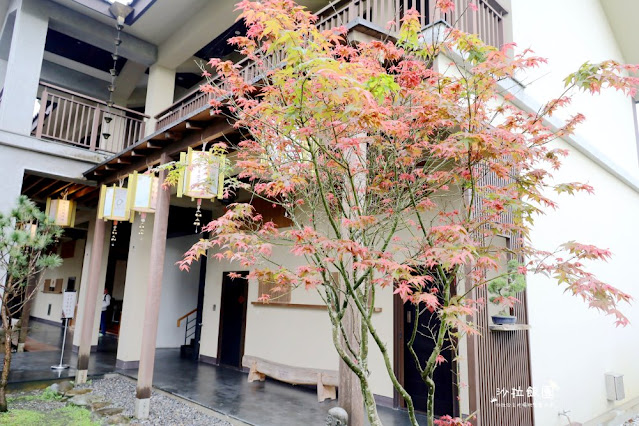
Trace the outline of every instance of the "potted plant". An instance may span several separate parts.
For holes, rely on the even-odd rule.
[[[526,286],[525,278],[523,274],[519,273],[520,264],[515,260],[510,260],[507,265],[507,272],[503,275],[492,280],[488,285],[488,291],[490,295],[489,301],[500,309],[499,314],[491,316],[493,323],[497,325],[508,324],[515,324],[517,317],[510,314],[511,308],[519,301],[515,296],[520,292],[524,290]]]

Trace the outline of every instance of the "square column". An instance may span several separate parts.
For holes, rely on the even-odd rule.
[[[91,247],[90,260],[90,264],[88,274],[88,280],[84,288],[84,299],[82,299],[83,312],[81,322],[81,330],[79,330],[80,340],[79,344],[77,368],[76,381],[77,384],[86,383],[91,349],[92,338],[95,332],[95,323],[99,293],[100,281],[104,284],[104,280],[100,280],[101,271],[105,236],[106,222],[100,219],[96,219]]]
[[[163,110],[171,106],[174,100],[175,84],[176,70],[167,68],[157,64],[149,67],[149,73],[146,96],[145,107],[145,114],[151,117],[147,122],[145,128],[146,136],[156,131],[156,121],[153,117]]]
[[[152,235],[146,298],[142,328],[142,346],[138,374],[138,378],[136,390],[135,416],[140,419],[148,418],[149,414],[150,402],[155,356],[159,314],[161,299],[161,293],[166,246],[169,210],[170,204],[170,190],[161,189],[158,195],[157,206],[154,219],[154,227]],[[160,158],[160,164],[168,163],[169,159],[167,154],[162,154]],[[164,181],[167,174],[167,170],[162,170],[159,174],[160,183]]]
[[[81,332],[84,322],[85,301],[91,267],[92,255],[93,251],[96,221],[101,219],[94,218],[90,220],[82,267],[81,277],[78,283],[79,287],[78,296],[78,308],[77,317],[74,323],[73,343],[74,351],[79,349],[81,338]],[[98,291],[96,297],[96,303],[101,303],[103,291],[105,284],[109,250],[109,238],[103,238],[102,245],[102,250],[98,283]],[[97,348],[101,310],[96,309],[92,326],[91,349]],[[110,229],[110,224],[105,224],[106,228],[105,233]]]
[[[145,310],[145,301],[147,293],[147,284],[149,274],[151,245],[154,226],[154,214],[147,214],[145,222],[143,235],[138,234],[141,221],[141,216],[137,213],[132,227],[128,257],[125,283],[120,330],[118,341],[116,368],[129,369],[138,368],[141,351],[142,329],[139,325],[143,322]]]
[[[26,135],[31,133],[34,108],[40,76],[48,24],[48,16],[37,5],[34,0],[22,0],[17,10],[16,15],[4,80],[4,89],[0,106],[0,129]]]

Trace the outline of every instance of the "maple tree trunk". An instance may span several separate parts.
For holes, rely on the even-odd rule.
[[[428,387],[427,406],[427,426],[434,426],[434,407],[435,387],[435,383],[432,374],[425,379],[426,383]]]
[[[371,426],[383,426],[378,414],[374,397],[367,380],[360,380],[361,384],[362,394],[364,398],[364,406],[366,411],[367,417]]]

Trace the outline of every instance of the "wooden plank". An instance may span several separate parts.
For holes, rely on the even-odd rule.
[[[244,355],[242,362],[243,366],[252,369],[260,374],[288,383],[302,385],[313,385],[318,383],[318,376],[324,386],[338,386],[338,372],[335,370],[329,370],[301,367],[291,366],[270,361],[257,357],[248,355]]]

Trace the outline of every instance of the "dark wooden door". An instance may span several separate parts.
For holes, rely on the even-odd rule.
[[[246,315],[248,292],[248,282],[246,278],[247,272],[239,272],[244,278],[239,278],[231,279],[227,273],[223,273],[220,318],[220,324],[218,344],[218,360],[220,364],[240,368],[244,349],[244,340],[246,325]]]
[[[435,416],[454,415],[454,382],[452,354],[450,350],[446,350],[442,354],[446,360],[436,368],[434,376],[435,386]],[[404,372],[404,386],[412,398],[417,411],[426,411],[428,390],[427,386],[421,377],[411,353],[406,349],[403,354]],[[429,330],[436,330],[440,323],[426,310],[420,316],[417,335],[413,346],[420,359],[422,367],[434,349],[435,343]],[[410,338],[414,325],[416,309],[414,304],[403,304],[402,343],[405,349]]]

